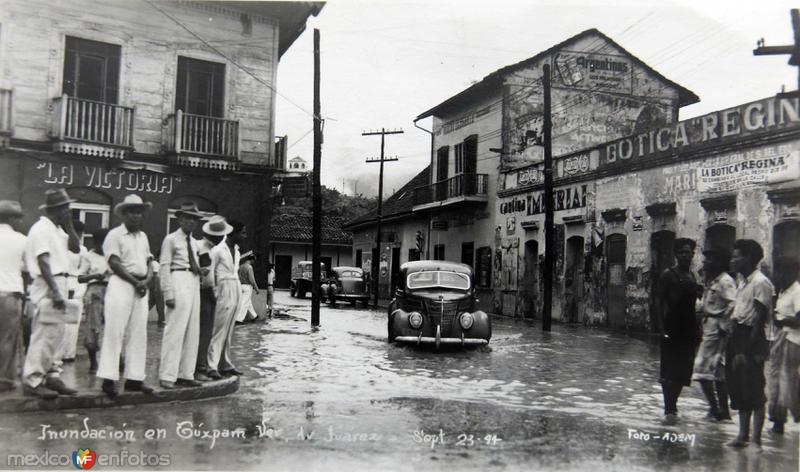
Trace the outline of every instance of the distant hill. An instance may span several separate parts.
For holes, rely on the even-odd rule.
[[[365,213],[374,208],[377,204],[377,198],[368,198],[361,195],[355,196],[351,196],[340,193],[339,191],[322,186],[321,190],[323,215],[329,217],[340,217],[345,221],[349,221]],[[273,210],[274,214],[281,214],[303,216],[311,216],[312,212],[312,199],[310,195],[309,196],[300,198],[286,198],[285,205],[276,206]]]

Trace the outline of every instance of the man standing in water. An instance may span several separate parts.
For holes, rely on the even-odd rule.
[[[661,343],[660,383],[662,387],[664,402],[665,424],[670,425],[677,423],[677,402],[683,387],[690,385],[696,345],[700,337],[700,332],[695,313],[695,302],[702,294],[702,286],[698,285],[694,275],[691,271],[691,264],[696,244],[692,239],[679,238],[674,241],[674,248],[677,264],[664,272],[659,279],[659,302],[661,306],[663,333]]]

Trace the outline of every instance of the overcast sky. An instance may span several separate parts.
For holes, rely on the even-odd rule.
[[[788,65],[788,56],[752,56],[757,40],[763,37],[768,45],[792,44],[793,38],[789,9],[799,5],[783,0],[738,1],[670,0],[609,1],[539,0],[520,1],[428,0],[422,1],[330,0],[317,18],[311,18],[305,31],[280,61],[277,86],[279,93],[294,102],[278,97],[276,135],[288,135],[288,157],[301,156],[311,164],[313,157],[312,119],[308,112],[313,109],[313,28],[321,31],[321,108],[325,121],[321,183],[347,193],[377,194],[378,164],[365,164],[366,158],[379,156],[380,136],[362,137],[362,131],[379,128],[402,128],[406,134],[387,136],[386,155],[399,157],[399,161],[386,164],[384,199],[429,163],[430,136],[412,126],[415,117],[500,68],[525,59],[587,29],[595,27],[668,78],[695,92],[702,101],[680,110],[680,120],[776,94],[784,84],[789,91],[797,88],[797,68]],[[418,123],[430,130],[430,119]]]

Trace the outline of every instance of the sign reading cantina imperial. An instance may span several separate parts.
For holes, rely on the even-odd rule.
[[[651,160],[664,156],[690,152],[696,148],[719,145],[742,139],[752,138],[777,132],[800,125],[800,104],[798,98],[781,98],[771,97],[724,110],[714,112],[628,137],[616,140],[600,147],[600,167],[607,166],[623,165],[627,162],[646,159]],[[778,165],[777,162],[753,162],[752,166]],[[742,164],[745,168],[751,166],[749,162]],[[730,171],[737,171],[731,167]]]

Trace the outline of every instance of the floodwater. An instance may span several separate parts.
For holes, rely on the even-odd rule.
[[[276,299],[282,313],[268,324],[237,325],[234,341],[238,367],[245,372],[239,392],[224,398],[180,404],[161,404],[126,408],[0,416],[0,460],[10,453],[67,453],[87,447],[99,453],[166,455],[169,467],[182,469],[329,470],[571,470],[797,470],[799,428],[793,424],[782,438],[764,434],[764,449],[732,450],[724,445],[736,435],[736,423],[704,421],[706,407],[697,386],[687,387],[679,402],[681,422],[674,426],[662,426],[657,346],[623,334],[582,327],[555,325],[551,333],[542,333],[540,326],[501,318],[493,320],[493,337],[489,347],[440,351],[386,343],[386,313],[341,305],[336,309],[322,308],[320,328],[309,327],[310,303],[279,292]],[[95,430],[131,433],[124,439],[70,438],[86,429],[84,421]],[[65,437],[42,438],[43,425]]]

